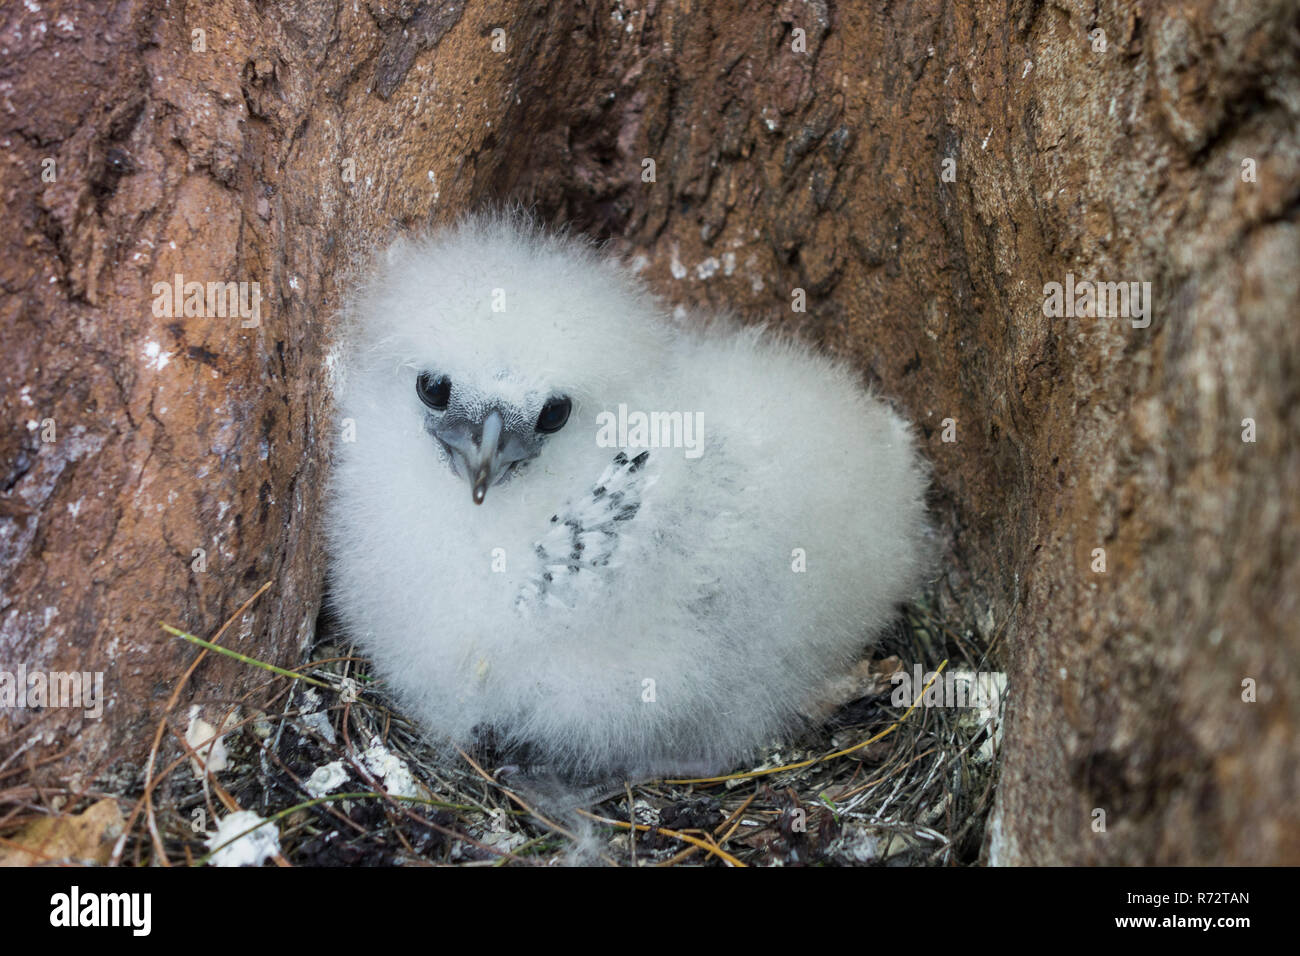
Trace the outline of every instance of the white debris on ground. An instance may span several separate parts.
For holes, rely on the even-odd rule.
[[[218,823],[217,831],[207,838],[206,844],[209,850],[216,850],[210,860],[210,865],[221,867],[260,866],[268,859],[280,852],[279,832],[275,825],[264,821],[253,811],[238,811],[228,815]],[[254,827],[258,827],[243,835],[239,835]]]
[[[879,829],[850,823],[827,848],[827,854],[847,862],[864,865],[882,862],[923,845],[916,837],[908,833]]]
[[[314,798],[318,798],[338,788],[348,780],[348,772],[344,767],[343,760],[335,760],[316,769],[304,785],[307,792]]]
[[[190,756],[190,764],[196,779],[203,779],[207,772],[215,773],[226,770],[229,765],[229,758],[222,734],[217,728],[199,716],[200,709],[197,705],[191,707],[188,712],[189,722],[185,734],[185,740],[197,756]],[[233,714],[225,722],[225,726],[229,729],[234,718]]]
[[[636,823],[649,826],[657,826],[660,821],[660,811],[644,799],[636,799],[633,805],[633,810]]]
[[[299,699],[299,703],[302,713],[297,719],[299,726],[313,732],[330,745],[334,745],[337,739],[328,711],[320,710],[321,702],[320,694],[314,689],[308,689],[302,693]]]
[[[486,846],[506,852],[510,852],[529,841],[527,835],[519,831],[500,831],[493,829],[483,833],[476,838]]]
[[[977,732],[983,727],[989,731],[978,748],[972,752],[972,759],[979,762],[988,762],[993,760],[1001,746],[1003,725],[1002,714],[1008,677],[1002,672],[955,671],[953,676],[955,682],[964,683],[967,689],[965,696],[969,709],[963,712],[961,724]]]
[[[361,763],[368,772],[381,780],[385,791],[391,796],[400,797],[421,797],[419,789],[410,770],[405,761],[393,754],[385,747],[380,739],[377,737],[372,739],[369,747],[360,756]]]

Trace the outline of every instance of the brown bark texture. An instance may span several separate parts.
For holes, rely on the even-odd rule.
[[[208,637],[265,581],[272,587],[227,630],[224,644],[281,666],[296,663],[313,632],[323,569],[318,519],[330,448],[331,319],[354,271],[392,234],[510,199],[611,242],[674,304],[728,309],[797,332],[852,360],[916,422],[935,472],[935,512],[950,542],[938,591],[946,616],[992,639],[1012,690],[1002,773],[985,853],[993,863],[1300,863],[1300,142],[1300,15],[1293,0],[913,2],[622,0],[597,4],[384,0],[215,0],[208,2],[29,0],[0,8],[0,355],[0,669],[104,672],[103,719],[68,710],[0,710],[0,784],[136,783],[165,702],[196,650],[159,629],[160,621]],[[1150,283],[1147,319],[1045,314],[1046,283]],[[258,315],[165,314],[175,278],[258,285]],[[208,658],[188,685],[172,720],[194,703],[218,709],[247,695],[248,668]]]

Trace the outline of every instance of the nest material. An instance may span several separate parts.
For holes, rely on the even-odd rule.
[[[900,667],[988,672],[991,643],[969,632],[959,638],[922,605],[910,607],[853,675],[828,692],[848,702],[821,715],[817,730],[766,754],[763,763],[716,780],[596,784],[582,789],[507,767],[491,751],[448,758],[434,751],[368,675],[368,662],[331,643],[326,627],[298,681],[260,670],[245,700],[274,698],[277,713],[248,712],[239,702],[209,703],[207,712],[221,711],[221,754],[208,739],[181,732],[179,714],[170,713],[144,780],[128,794],[65,794],[62,802],[21,787],[0,792],[0,850],[23,844],[22,834],[108,796],[130,813],[108,852],[83,852],[82,859],[128,864],[208,862],[216,820],[247,809],[279,828],[279,865],[547,865],[561,863],[628,865],[959,865],[977,863],[999,761],[1002,697],[994,708],[894,705],[891,677]],[[50,859],[36,846],[29,860]]]

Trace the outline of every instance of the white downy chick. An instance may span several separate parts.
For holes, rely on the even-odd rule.
[[[855,372],[800,343],[720,318],[675,322],[627,270],[582,241],[546,234],[519,215],[475,217],[416,241],[398,243],[351,298],[338,400],[346,438],[337,445],[328,516],[332,600],[344,627],[435,743],[465,747],[489,737],[569,776],[717,772],[793,727],[824,682],[852,664],[917,586],[926,566],[925,470],[904,421],[862,387]]]

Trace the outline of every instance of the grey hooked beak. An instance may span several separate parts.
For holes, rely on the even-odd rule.
[[[472,451],[467,456],[467,464],[471,478],[472,498],[475,504],[481,505],[485,499],[486,491],[493,479],[499,466],[501,438],[503,426],[503,418],[497,410],[492,410],[483,421],[481,438],[476,449],[477,454]]]

